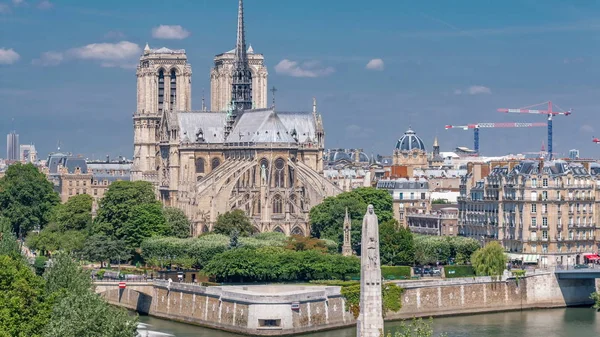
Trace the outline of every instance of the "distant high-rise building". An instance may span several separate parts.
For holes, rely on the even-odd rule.
[[[20,145],[20,151],[19,160],[24,163],[33,163],[37,161],[37,153],[34,145],[32,144],[22,144],[24,145]]]
[[[573,149],[569,151],[569,158],[572,160],[579,159],[580,155],[579,150],[575,149]]]
[[[15,133],[17,132],[15,131],[11,131],[7,136],[7,155],[6,159],[10,161],[17,161],[20,159],[19,156],[19,135]]]

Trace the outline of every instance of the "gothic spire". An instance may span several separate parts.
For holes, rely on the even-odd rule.
[[[247,65],[247,54],[245,38],[244,16],[243,9],[243,0],[239,0],[238,15],[237,32],[237,36],[235,52],[235,63],[241,63]]]
[[[345,212],[344,225],[349,224],[350,224],[350,221],[348,212],[348,208],[346,206]]]
[[[252,109],[252,76],[248,60],[246,46],[243,7],[243,0],[239,0],[238,15],[237,40],[236,42],[235,55],[232,77],[232,96],[233,113],[232,115],[234,121],[238,115],[237,111],[240,111]]]

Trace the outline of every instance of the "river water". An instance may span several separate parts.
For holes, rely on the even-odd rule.
[[[436,333],[446,332],[448,337],[513,337],[517,336],[538,337],[595,337],[600,336],[600,314],[590,308],[567,308],[561,309],[533,310],[439,318],[434,319],[433,324]],[[172,322],[147,316],[140,316],[141,327],[140,332],[142,337],[174,336],[179,337],[237,337],[241,335]],[[352,328],[345,328],[340,330],[312,333],[303,336],[318,337],[356,337],[356,330]],[[386,322],[386,331],[398,326],[401,322]]]

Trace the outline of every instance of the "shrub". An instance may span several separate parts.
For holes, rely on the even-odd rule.
[[[444,266],[444,270],[445,276],[447,278],[472,277],[476,275],[474,268],[471,266],[466,266],[454,265],[452,266]]]
[[[396,312],[400,310],[402,306],[402,300],[401,296],[404,291],[404,289],[392,283],[382,284],[382,306],[384,317],[387,311],[391,311]],[[350,312],[357,318],[360,312],[360,284],[354,284],[342,287],[341,292],[342,296],[345,298],[346,310]]]
[[[399,279],[410,278],[411,274],[411,267],[407,266],[381,266],[381,270],[382,276],[385,279],[392,280]]]

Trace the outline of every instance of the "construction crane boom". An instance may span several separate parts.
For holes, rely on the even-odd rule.
[[[546,102],[530,106],[531,107],[538,106],[544,104],[548,104],[548,110],[530,109],[527,107],[514,109],[506,108],[501,108],[496,110],[499,112],[508,113],[531,114],[538,114],[547,115],[548,137],[548,159],[552,159],[553,141],[553,128],[552,117],[557,115],[561,115],[568,116],[573,113],[571,108],[567,111],[557,111],[553,110],[553,105],[551,101]]]
[[[458,129],[467,130],[472,129],[474,132],[474,150],[478,156],[479,152],[479,128],[520,128],[543,127],[548,125],[545,123],[530,123],[508,122],[500,122],[498,123],[476,123],[464,125],[446,125],[445,128],[446,130],[451,129]]]

